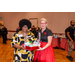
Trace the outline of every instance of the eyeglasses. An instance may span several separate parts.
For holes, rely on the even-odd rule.
[[[39,23],[42,24],[47,24],[45,23]]]

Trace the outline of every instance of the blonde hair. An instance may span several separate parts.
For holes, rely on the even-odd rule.
[[[47,20],[45,18],[41,18],[41,21],[45,21],[47,24]]]

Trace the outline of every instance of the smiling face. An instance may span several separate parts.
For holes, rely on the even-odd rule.
[[[23,33],[24,32],[27,32],[28,30],[28,26],[26,25],[25,24],[22,28]]]
[[[47,27],[47,23],[43,20],[41,20],[40,24],[42,29],[45,29]]]

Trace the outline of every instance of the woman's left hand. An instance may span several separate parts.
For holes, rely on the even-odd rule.
[[[35,51],[45,50],[44,49],[40,47],[40,48]]]

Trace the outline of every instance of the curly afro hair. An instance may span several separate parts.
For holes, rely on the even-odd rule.
[[[30,21],[26,19],[23,19],[19,21],[19,26],[22,31],[22,27],[25,25],[27,25],[28,29],[31,28],[31,22]]]

